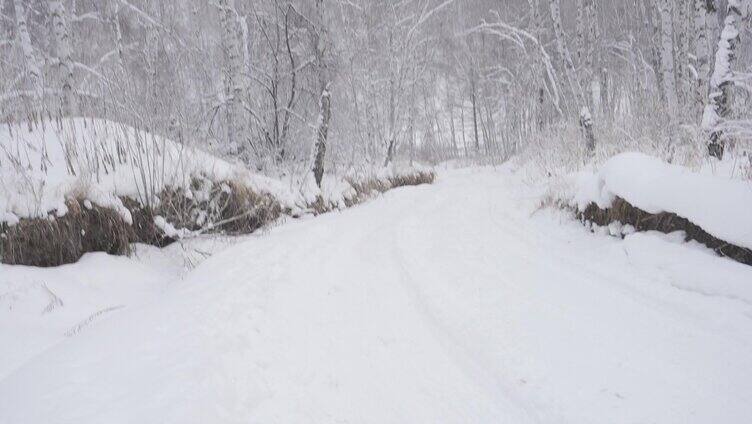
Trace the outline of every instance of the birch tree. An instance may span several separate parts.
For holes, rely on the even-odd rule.
[[[35,119],[34,113],[49,108],[49,116],[102,118],[142,128],[165,137],[196,144],[223,156],[238,157],[267,173],[315,172],[314,177],[350,166],[385,166],[408,154],[418,160],[440,160],[455,156],[508,155],[530,146],[567,142],[566,135],[580,129],[583,149],[592,152],[597,128],[605,135],[597,141],[616,151],[626,137],[652,153],[671,155],[670,143],[642,144],[642,140],[663,140],[676,136],[678,127],[655,117],[670,116],[677,125],[689,112],[708,138],[721,142],[733,134],[740,145],[747,142],[749,96],[736,96],[734,114],[729,114],[731,86],[749,86],[750,49],[721,30],[718,9],[725,19],[727,0],[401,0],[157,0],[6,0],[0,18],[0,121],[11,122]],[[715,63],[733,63],[741,72],[731,76]],[[719,40],[728,47],[723,61],[714,54]],[[742,25],[730,2],[737,31]],[[558,131],[561,137],[549,137],[548,132]]]
[[[222,47],[225,58],[225,64],[223,72],[224,88],[224,103],[226,122],[226,143],[225,152],[229,154],[240,155],[244,153],[246,141],[246,132],[243,117],[243,97],[245,93],[245,88],[243,72],[243,51],[240,44],[238,16],[233,0],[218,0],[222,31]]]
[[[598,17],[597,0],[587,0],[585,7],[585,14],[587,18],[588,26],[587,38],[588,42],[587,57],[587,68],[590,80],[589,84],[592,109],[596,119],[601,116],[605,82],[605,75],[602,70],[601,48],[600,43],[601,37]]]
[[[560,0],[550,0],[550,8],[557,51],[562,61],[567,72],[571,74],[575,69],[573,60],[566,44],[566,40],[561,17],[561,9]]]
[[[75,113],[75,99],[73,95],[73,91],[74,77],[70,35],[66,13],[62,0],[52,0],[49,5],[53,30],[56,46],[58,72],[61,84],[60,107],[60,115],[64,117],[70,116]]]
[[[728,0],[727,13],[716,51],[714,70],[710,80],[709,100],[703,115],[702,128],[708,135],[708,152],[710,156],[722,159],[725,151],[725,140],[722,126],[723,120],[728,118],[731,113],[731,93],[734,83],[734,76],[733,67],[740,41],[740,27],[742,15],[742,0]]]
[[[13,0],[14,7],[18,41],[23,55],[23,64],[24,70],[31,92],[31,99],[39,101],[42,97],[43,93],[42,80],[41,82],[42,75],[34,51],[29,32],[26,16],[26,10],[24,6],[24,0]]]
[[[674,43],[673,38],[674,34],[672,0],[661,0],[659,5],[660,9],[661,49],[661,68],[665,100],[668,113],[671,119],[675,119],[678,109],[678,103],[675,68],[674,53]]]
[[[575,48],[577,61],[580,63],[586,58],[586,31],[585,23],[587,11],[586,11],[585,0],[577,0],[575,6],[577,10],[576,17],[576,43]]]
[[[556,44],[559,55],[564,63],[564,67],[574,96],[577,102],[580,106],[579,115],[580,124],[586,143],[586,151],[590,154],[594,153],[595,145],[595,137],[593,127],[593,119],[589,108],[580,84],[576,77],[574,64],[568,49],[566,43],[561,17],[561,13],[560,0],[551,0],[550,6]]]
[[[697,78],[695,86],[695,100],[697,105],[696,109],[702,112],[708,99],[708,81],[710,76],[711,52],[708,35],[708,20],[713,18],[710,14],[715,12],[715,4],[714,0],[695,0],[695,18],[696,48]]]
[[[311,24],[310,32],[316,70],[319,96],[319,115],[316,130],[316,138],[313,153],[313,173],[317,185],[321,187],[324,171],[324,166],[330,122],[332,114],[331,109],[331,75],[327,56],[330,55],[331,43],[329,37],[325,13],[324,0],[315,0],[314,18]]]
[[[682,113],[686,112],[686,108],[689,104],[692,91],[691,79],[689,68],[689,33],[692,26],[689,12],[690,2],[680,1],[673,4],[676,9],[674,14],[675,18],[674,30],[675,46],[675,69],[679,109]]]

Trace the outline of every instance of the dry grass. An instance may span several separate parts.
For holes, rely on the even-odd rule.
[[[424,184],[432,184],[435,180],[435,173],[427,171],[417,171],[388,177],[387,179],[373,178],[357,181],[349,178],[348,183],[355,189],[357,196],[366,198],[371,196],[375,193],[383,193],[392,189],[407,186],[416,186]]]
[[[344,197],[344,205],[347,208],[357,205],[369,199],[378,194],[383,193],[395,188],[407,186],[416,186],[424,184],[432,184],[435,180],[435,173],[428,171],[417,171],[384,178],[375,177],[357,180],[354,178],[348,178],[347,183],[354,189],[355,195]],[[319,215],[341,209],[341,207],[338,203],[325,200],[322,196],[317,196],[314,202],[307,204],[307,209],[311,211],[314,215]]]
[[[435,175],[433,172],[421,171],[395,176],[389,178],[389,182],[392,188],[396,188],[406,186],[415,186],[425,184],[432,184],[435,180]]]
[[[23,219],[16,225],[9,227],[7,225],[0,228],[0,253],[3,263],[36,266],[53,266],[75,262],[86,252],[105,252],[117,255],[129,254],[133,230],[115,211],[93,205],[89,208],[84,207],[80,201],[72,199],[66,202],[69,211],[62,217],[30,219]]]
[[[583,222],[590,222],[602,226],[618,221],[622,223],[631,225],[638,231],[658,231],[666,234],[682,230],[686,235],[686,241],[694,240],[712,249],[720,255],[747,265],[752,265],[752,250],[731,244],[713,236],[687,219],[672,213],[665,212],[656,214],[651,214],[632,205],[624,199],[616,198],[610,208],[602,209],[592,202],[584,211],[577,213],[577,217]]]
[[[248,234],[277,219],[282,213],[279,203],[270,195],[256,193],[246,187],[230,182],[212,185],[209,198],[199,200],[186,196],[182,190],[167,189],[160,193],[160,203],[153,208],[145,207],[135,200],[127,198],[120,199],[132,215],[132,224],[128,224],[116,211],[76,199],[69,199],[66,203],[68,210],[64,216],[20,220],[16,225],[10,226],[3,224],[0,228],[0,259],[6,264],[48,267],[76,262],[87,252],[104,252],[116,255],[126,255],[131,253],[131,243],[143,243],[162,247],[176,241],[157,227],[154,219],[157,215],[162,216],[175,227],[205,233]],[[200,215],[205,218],[197,220]]]
[[[259,194],[244,186],[228,182],[229,191],[224,189],[218,193],[217,202],[220,206],[216,211],[217,221],[214,221],[213,229],[229,234],[248,234],[278,219],[282,213],[282,208],[277,200],[267,193]]]
[[[204,179],[195,179],[192,183],[192,192],[206,193],[199,198],[183,189],[167,189],[159,193],[159,202],[150,208],[130,198],[121,198],[123,205],[131,212],[132,223],[128,224],[116,211],[95,205],[80,199],[69,199],[66,203],[69,211],[63,216],[20,220],[15,226],[0,224],[0,259],[6,264],[48,267],[76,262],[87,252],[104,252],[116,255],[126,255],[131,253],[131,243],[142,243],[162,247],[177,241],[155,225],[155,217],[160,216],[176,228],[198,233],[249,234],[279,218],[284,212],[278,201],[268,194],[255,192],[246,186],[229,181],[214,183]],[[433,183],[435,176],[432,172],[416,172],[385,179],[371,179],[351,183],[356,193],[354,197],[345,199],[345,206],[350,207],[362,202],[374,195],[398,187]],[[317,215],[341,208],[336,204],[325,201],[320,195],[308,208]]]

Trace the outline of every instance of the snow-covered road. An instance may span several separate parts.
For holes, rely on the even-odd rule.
[[[635,234],[624,240],[591,234],[556,211],[535,211],[535,192],[509,169],[444,171],[435,185],[400,189],[351,210],[286,224],[214,256],[149,302],[120,309],[32,358],[0,380],[0,423],[612,423],[748,423],[752,416],[752,268],[717,258],[702,248],[653,234]]]

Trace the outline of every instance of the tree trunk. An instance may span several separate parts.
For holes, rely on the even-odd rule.
[[[587,37],[585,23],[586,17],[586,6],[584,2],[586,0],[576,0],[576,37],[575,54],[578,64],[581,64],[587,58],[586,54]]]
[[[590,110],[587,106],[588,102],[579,82],[576,78],[574,65],[565,41],[565,36],[562,25],[560,10],[560,0],[551,0],[550,4],[557,49],[561,58],[564,62],[566,72],[571,85],[573,94],[576,98],[579,105],[581,105],[580,114],[580,124],[583,129],[586,143],[586,148],[589,154],[593,152],[595,147],[595,139],[593,133],[593,122]]]
[[[477,108],[476,89],[474,81],[472,87],[471,100],[472,104],[473,120],[473,127],[474,131],[475,143],[476,152],[480,152],[480,142],[478,126],[477,112]]]
[[[317,186],[321,187],[324,171],[324,164],[329,126],[331,115],[331,96],[328,87],[325,87],[321,94],[319,103],[320,109],[319,125],[317,131],[317,140],[315,146],[314,161],[313,172]]]
[[[588,47],[587,51],[588,61],[589,84],[592,112],[595,118],[598,119],[602,112],[602,107],[604,94],[603,87],[603,77],[601,56],[600,41],[600,32],[596,0],[587,0],[585,10],[587,18],[588,28]]]
[[[711,53],[708,36],[708,20],[713,18],[710,13],[715,11],[715,4],[714,0],[696,0],[695,5],[695,29],[697,36],[696,42],[697,72],[698,75],[695,88],[696,110],[703,111],[708,98],[708,83],[710,75]]]
[[[574,71],[574,64],[572,58],[566,45],[561,17],[560,6],[560,0],[551,0],[550,5],[551,14],[552,18],[557,51],[565,66],[565,70],[570,71]]]
[[[663,75],[661,67],[662,60],[661,47],[661,37],[660,12],[658,7],[653,4],[653,0],[644,0],[643,4],[645,11],[644,20],[647,34],[653,34],[649,41],[651,53],[651,64],[656,80],[657,89],[662,103],[666,103]]]
[[[545,116],[545,109],[544,105],[545,95],[545,83],[547,76],[544,61],[540,52],[536,52],[534,58],[535,67],[536,73],[540,73],[540,78],[535,80],[539,83],[537,90],[538,96],[535,110],[537,127],[538,131],[544,130]],[[540,41],[540,35],[543,28],[543,22],[539,0],[528,0],[532,15],[531,26],[531,32],[536,40]]]
[[[280,146],[280,150],[277,157],[281,160],[284,160],[287,141],[290,123],[290,118],[295,104],[297,93],[297,73],[296,64],[291,45],[290,40],[291,39],[289,27],[289,9],[285,14],[285,21],[284,25],[285,37],[285,45],[290,65],[290,78],[291,82],[290,87],[290,92],[286,109],[285,108],[284,114]],[[246,60],[250,60],[249,56]]]
[[[390,75],[389,87],[388,120],[388,134],[389,138],[388,142],[387,153],[384,164],[385,167],[393,160],[396,149],[397,138],[396,107],[396,84],[394,75]]]
[[[114,9],[110,18],[113,32],[115,37],[115,41],[117,54],[117,58],[118,64],[121,70],[125,69],[124,68],[124,49],[122,33],[120,24],[119,11],[120,3],[115,3]]]
[[[239,45],[237,14],[234,5],[234,0],[218,0],[222,29],[222,45],[225,55],[224,80],[225,95],[226,139],[227,144],[223,153],[234,155],[242,155],[245,145],[245,130],[242,115],[242,102],[244,91],[244,86],[242,72],[242,51]]]
[[[320,113],[317,131],[317,137],[314,149],[314,156],[313,173],[318,187],[321,187],[324,171],[324,165],[328,134],[331,116],[331,107],[330,78],[326,53],[328,50],[329,44],[328,34],[323,7],[323,0],[316,0],[315,9],[315,21],[310,29],[311,38],[318,80],[321,92],[319,105],[320,109]]]
[[[19,42],[23,54],[25,71],[33,96],[37,99],[41,99],[42,95],[41,77],[41,73],[36,61],[28,29],[26,18],[26,11],[24,5],[25,0],[14,0],[15,16]]]
[[[464,104],[464,100],[463,98],[462,103],[460,110],[461,126],[460,126],[462,133],[462,140],[464,152],[464,157],[468,157],[468,148],[466,136],[466,127],[464,115],[464,108],[465,110]]]
[[[690,84],[691,77],[689,71],[689,49],[688,34],[690,29],[691,23],[688,11],[690,4],[685,1],[678,1],[675,5],[676,9],[674,29],[676,45],[675,46],[675,73],[677,85],[678,103],[678,110],[684,113],[688,104],[691,93]]]
[[[668,113],[672,121],[676,118],[678,107],[678,101],[676,85],[675,63],[674,58],[674,46],[673,37],[674,33],[672,11],[672,0],[661,0],[660,6],[661,48],[661,71],[663,76],[664,96]]]
[[[580,115],[580,124],[583,131],[586,142],[586,151],[588,155],[594,155],[596,142],[594,133],[592,117],[590,112],[587,106],[582,108]]]
[[[740,40],[740,33],[739,29],[742,17],[741,0],[728,0],[727,14],[715,57],[715,67],[710,82],[710,91],[708,104],[705,108],[702,125],[703,129],[707,132],[709,141],[708,150],[710,156],[722,159],[725,149],[725,143],[723,131],[719,124],[731,114],[731,90],[733,86],[733,65],[736,58],[736,53]]]
[[[57,56],[59,61],[58,65],[61,84],[61,97],[60,116],[65,117],[72,116],[75,112],[75,100],[73,96],[73,84],[74,78],[73,71],[72,54],[70,46],[70,36],[67,24],[66,13],[62,0],[52,0],[50,3],[50,9],[52,21],[53,31],[55,37]]]
[[[452,158],[457,157],[459,151],[456,134],[454,118],[454,101],[452,96],[451,98],[451,90],[447,90],[447,110],[449,114],[449,120],[450,130],[452,145]]]

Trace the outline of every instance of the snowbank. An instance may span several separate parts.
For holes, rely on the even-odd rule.
[[[86,252],[103,251],[113,254],[127,254],[133,242],[163,246],[183,238],[209,232],[214,233],[247,234],[273,222],[283,215],[300,216],[310,212],[317,214],[345,208],[362,202],[377,193],[398,187],[432,182],[435,174],[420,169],[392,166],[367,174],[325,175],[321,189],[316,185],[310,172],[303,167],[302,172],[275,179],[256,174],[239,164],[233,164],[204,152],[122,124],[94,119],[73,119],[0,126],[0,258],[4,263],[40,266],[55,266],[76,261]]]
[[[126,222],[132,221],[129,213],[119,198],[125,197],[136,200],[143,204],[154,204],[160,192],[166,188],[189,190],[196,177],[214,182],[233,181],[259,192],[271,194],[285,206],[294,205],[294,196],[281,182],[251,173],[241,166],[232,164],[201,151],[125,125],[103,120],[77,118],[60,122],[41,122],[37,124],[0,125],[0,223],[15,224],[19,218],[42,218],[52,213],[61,216],[66,214],[66,197],[77,197],[120,212]]]
[[[616,156],[605,163],[598,172],[582,172],[576,176],[577,182],[569,200],[582,212],[592,202],[602,209],[609,208],[616,197],[620,197],[634,206],[652,214],[668,212],[687,219],[715,237],[744,248],[752,248],[752,182],[698,174],[684,167],[668,164],[658,159],[639,153],[625,153]]]
[[[50,215],[63,216],[67,213],[66,199],[72,197],[118,211],[126,222],[133,220],[120,198],[133,199],[144,205],[159,203],[158,194],[166,189],[181,190],[188,198],[207,197],[210,186],[196,182],[222,183],[231,181],[259,193],[270,194],[282,207],[295,212],[300,212],[319,199],[337,208],[344,208],[357,194],[352,183],[374,179],[385,180],[418,172],[431,172],[422,167],[395,165],[371,172],[351,173],[339,176],[325,175],[322,188],[317,187],[309,172],[276,179],[253,173],[241,165],[233,164],[204,152],[122,124],[103,120],[78,118],[69,120],[0,126],[0,223],[16,224],[20,218],[43,218]]]

